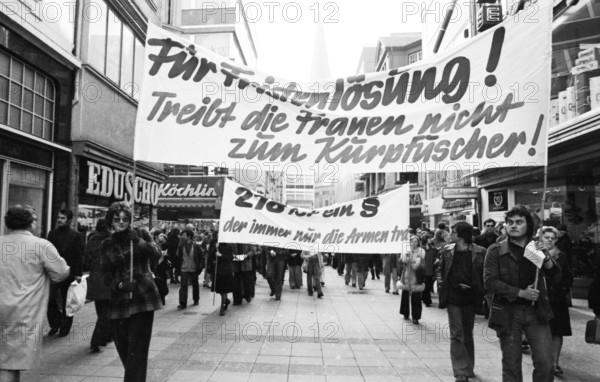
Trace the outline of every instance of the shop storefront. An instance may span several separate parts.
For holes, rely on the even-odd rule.
[[[34,208],[38,217],[38,223],[34,235],[43,237],[52,227],[51,207],[53,198],[53,186],[55,182],[68,183],[68,179],[64,174],[58,174],[54,171],[55,161],[59,156],[64,162],[68,157],[68,150],[60,148],[65,152],[59,154],[55,153],[56,147],[31,140],[0,129],[0,178],[2,182],[0,186],[0,212],[3,216],[8,208],[15,205],[29,205]],[[4,220],[0,221],[1,231],[5,232]]]
[[[158,217],[159,221],[190,223],[194,224],[199,221],[205,221],[201,224],[204,226],[214,225],[215,221],[219,218],[223,193],[225,176],[169,176],[163,185],[160,190],[158,208]]]
[[[134,205],[135,212],[134,225],[151,229],[157,222],[156,216],[160,189],[164,178],[163,173],[157,171],[142,164],[137,164],[135,175],[133,171],[133,166],[130,159],[124,158],[113,152],[96,147],[91,142],[74,144],[74,157],[79,173],[77,204],[78,227],[80,231],[86,233],[94,230],[98,219],[103,218],[109,206],[116,201],[125,201]]]

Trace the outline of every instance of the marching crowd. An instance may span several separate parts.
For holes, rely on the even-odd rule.
[[[9,209],[4,219],[10,233],[0,237],[4,259],[0,274],[3,292],[0,296],[0,318],[5,334],[0,344],[0,381],[19,381],[19,371],[33,368],[40,359],[40,346],[34,335],[23,346],[19,330],[42,331],[35,323],[47,316],[50,329],[46,335],[64,337],[70,332],[73,318],[66,315],[67,290],[72,281],[81,282],[84,267],[89,270],[87,298],[95,303],[97,320],[90,346],[91,352],[97,352],[113,340],[125,370],[124,381],[144,381],[155,311],[165,306],[170,283],[179,285],[177,310],[187,310],[191,283],[193,305],[200,304],[200,283],[221,296],[219,314],[224,315],[230,304],[250,303],[254,297],[258,272],[268,281],[271,296],[280,301],[287,269],[290,290],[304,288],[302,275],[306,273],[306,288],[308,296],[324,297],[324,266],[332,265],[349,288],[365,289],[367,280],[384,277],[384,292],[401,295],[399,313],[418,326],[424,306],[433,307],[432,293],[438,293],[438,307],[447,310],[451,341],[450,356],[456,381],[466,381],[474,376],[475,354],[473,336],[475,315],[485,315],[501,341],[503,381],[522,381],[521,359],[524,346],[530,347],[534,366],[533,381],[550,381],[562,372],[559,362],[563,337],[572,335],[569,316],[569,289],[573,281],[573,263],[567,241],[560,242],[561,233],[556,227],[536,225],[531,213],[524,206],[515,206],[506,213],[505,221],[497,224],[492,218],[484,222],[482,234],[468,222],[459,222],[450,227],[440,224],[434,232],[418,229],[410,238],[410,247],[401,253],[376,255],[342,253],[330,254],[235,243],[219,243],[217,230],[196,231],[192,225],[166,232],[160,229],[150,231],[132,228],[132,211],[126,203],[118,202],[110,206],[105,218],[98,221],[96,229],[87,239],[71,228],[73,213],[66,209],[60,211],[55,229],[48,234],[48,241],[31,235],[37,219],[34,210],[27,206],[16,206]],[[597,270],[590,292],[589,303],[595,314],[600,314],[600,274]],[[533,241],[536,251],[544,256],[537,264],[529,259],[528,244]]]

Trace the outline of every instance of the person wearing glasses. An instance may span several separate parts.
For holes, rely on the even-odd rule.
[[[46,315],[47,303],[51,282],[60,282],[69,276],[70,269],[55,247],[48,241],[34,236],[32,232],[35,231],[37,218],[32,207],[25,205],[17,205],[7,210],[4,220],[9,233],[0,236],[3,260],[0,268],[0,324],[2,328],[2,339],[0,343],[0,381],[20,381],[21,370],[28,370],[39,366],[42,353],[42,323]]]
[[[101,251],[103,272],[107,275],[107,284],[111,286],[111,292],[108,317],[111,321],[111,332],[121,361],[125,369],[124,376],[124,381],[145,381],[146,377],[149,348],[155,311],[162,308],[161,297],[153,279],[150,267],[150,263],[159,259],[161,255],[158,247],[140,238],[135,230],[131,228],[132,218],[132,210],[126,202],[115,202],[109,208],[105,219],[113,225],[114,233],[102,243]],[[129,274],[133,268],[133,279]],[[133,262],[130,261],[133,254]]]
[[[496,225],[495,220],[490,218],[485,221],[483,226],[484,230],[482,234],[475,237],[473,241],[475,244],[486,249],[497,241],[498,237],[499,236],[494,233],[494,229]]]

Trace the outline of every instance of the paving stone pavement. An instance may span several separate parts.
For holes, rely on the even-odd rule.
[[[218,296],[215,305],[208,289],[201,288],[200,305],[177,311],[178,285],[171,285],[166,306],[156,313],[150,349],[147,381],[179,382],[213,381],[308,382],[402,381],[421,382],[454,380],[449,354],[449,334],[445,310],[424,307],[420,326],[404,320],[399,313],[400,296],[384,293],[383,280],[368,280],[365,290],[361,291],[345,285],[335,270],[327,267],[324,291],[325,295],[322,299],[307,296],[306,289],[292,290],[286,285],[280,302],[271,298],[266,280],[258,275],[256,298],[250,303],[229,307],[224,317],[218,315]],[[123,369],[113,343],[96,354],[89,353],[89,344],[96,317],[93,303],[87,303],[83,310],[76,314],[72,331],[69,336],[62,338],[44,338],[42,363],[39,368],[23,373],[22,382],[44,381],[69,382],[89,381],[106,382],[123,380]],[[561,359],[564,374],[556,381],[600,381],[600,346],[586,344],[584,340],[585,322],[593,316],[583,300],[575,300],[571,318],[574,336],[565,338]],[[482,317],[477,317],[475,330],[476,376],[471,381],[501,381],[501,354],[497,338]],[[524,354],[523,369],[525,381],[531,381],[531,356]]]

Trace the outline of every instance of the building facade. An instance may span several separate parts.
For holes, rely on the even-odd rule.
[[[76,76],[82,64],[73,53],[76,46],[76,19],[78,8],[74,3],[63,3],[16,1],[0,3],[0,177],[2,181],[0,188],[0,215],[4,216],[9,207],[18,204],[27,204],[35,208],[38,219],[38,226],[34,234],[44,236],[52,226],[58,209],[70,206],[69,198],[72,180],[70,171],[72,118],[71,104],[76,85]],[[6,232],[3,218],[0,224],[0,232]]]
[[[77,77],[79,85],[75,94],[72,113],[73,125],[71,136],[73,143],[73,154],[71,160],[71,175],[73,183],[70,203],[77,214],[81,231],[94,229],[98,218],[103,217],[109,205],[115,201],[126,201],[134,204],[136,224],[151,227],[156,221],[159,190],[165,178],[162,164],[138,162],[134,164],[133,153],[137,104],[141,89],[146,29],[149,23],[161,24],[160,3],[149,0],[132,2],[122,2],[107,0],[85,0],[81,2],[79,45],[76,51],[82,65]]]

